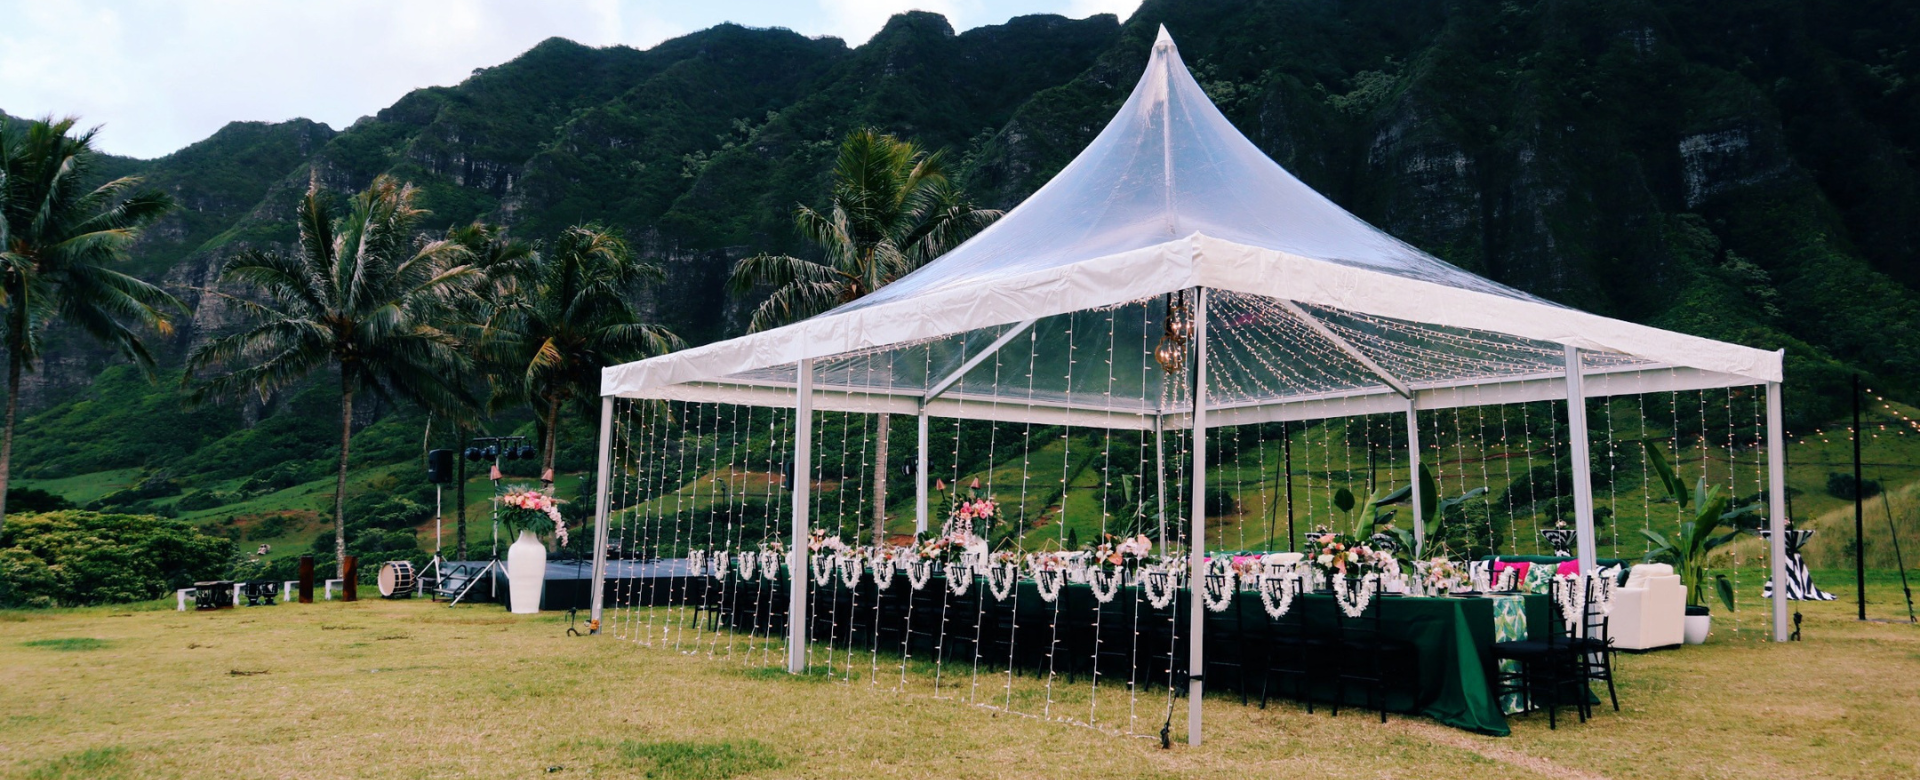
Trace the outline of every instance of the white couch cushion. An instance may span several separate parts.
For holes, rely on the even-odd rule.
[[[1660,563],[1652,564],[1640,564],[1632,567],[1627,581],[1624,587],[1629,588],[1640,588],[1645,587],[1645,580],[1650,577],[1661,577],[1673,575],[1672,565]]]

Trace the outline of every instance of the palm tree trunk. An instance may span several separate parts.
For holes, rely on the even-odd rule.
[[[890,414],[883,413],[878,416],[879,427],[876,443],[876,462],[874,471],[873,540],[874,545],[883,545],[886,541],[886,528],[887,488],[890,432]]]
[[[9,488],[11,453],[15,429],[21,371],[20,361],[13,359],[13,353],[9,350],[9,358],[4,436],[0,441],[0,529],[4,529],[6,512],[6,495]]]
[[[334,514],[336,558],[336,572],[344,573],[344,561],[346,549],[344,502],[348,471],[353,404],[353,393],[343,378],[342,387],[342,422],[338,472],[334,505]]]
[[[560,401],[557,396],[549,400],[549,407],[545,427],[545,439],[542,443],[543,455],[543,466],[541,479],[544,486],[551,495],[554,481],[554,469],[557,440],[557,418]]]

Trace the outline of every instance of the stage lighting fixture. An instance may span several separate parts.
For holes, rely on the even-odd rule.
[[[488,445],[483,451],[484,458],[490,460],[497,459],[499,455],[499,448],[494,445]]]
[[[529,444],[522,444],[519,449],[519,457],[524,460],[532,460],[535,456],[535,451],[533,446]]]
[[[476,447],[469,447],[464,450],[464,457],[469,461],[477,461],[481,460],[482,456],[481,450]]]

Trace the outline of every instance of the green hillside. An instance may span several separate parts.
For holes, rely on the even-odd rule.
[[[820,204],[835,143],[847,130],[870,125],[947,151],[966,185],[986,206],[1011,207],[1050,178],[1101,129],[1133,84],[1163,23],[1209,94],[1251,140],[1309,184],[1377,226],[1478,274],[1597,313],[1787,353],[1789,427],[1797,432],[1828,425],[1845,413],[1845,381],[1858,371],[1892,399],[1920,401],[1920,182],[1915,170],[1920,133],[1920,9],[1909,3],[1790,0],[1734,7],[1695,0],[1543,0],[1539,2],[1148,0],[1131,19],[1033,16],[959,33],[933,13],[901,14],[864,45],[725,24],[640,50],[550,40],[452,86],[421,89],[342,130],[307,121],[235,124],[166,158],[108,161],[104,174],[139,173],[183,204],[136,246],[132,269],[175,290],[194,312],[162,347],[163,375],[150,383],[97,347],[55,329],[48,363],[29,378],[14,470],[22,486],[50,489],[75,501],[173,513],[275,544],[276,556],[303,549],[327,494],[337,398],[326,381],[251,403],[187,410],[176,395],[179,359],[191,345],[236,324],[231,306],[201,292],[233,252],[290,241],[294,202],[312,180],[347,191],[390,173],[423,187],[433,229],[484,218],[535,240],[587,219],[614,225],[669,275],[640,301],[645,311],[696,344],[739,333],[745,307],[722,293],[730,262],[758,251],[806,251],[789,224],[794,203]],[[422,446],[454,446],[453,433],[415,409],[368,409],[355,440],[355,488],[392,499],[356,507],[385,534],[431,534],[431,494],[420,480]],[[1071,519],[1102,503],[1090,444],[1056,435],[1033,451],[1071,479],[1063,494],[1012,497],[1037,523],[1059,501]],[[1793,447],[1795,514],[1822,518],[1839,505],[1825,490],[1838,453],[1816,441]],[[1267,520],[1277,438],[1224,459],[1245,484],[1232,515]],[[570,421],[560,466],[575,477],[592,464],[588,425]],[[1895,491],[1916,480],[1920,452],[1889,444],[1882,478]],[[494,434],[532,430],[523,412],[487,424]],[[482,479],[467,494],[477,514],[488,493]],[[984,475],[1002,465],[990,457],[959,473]]]

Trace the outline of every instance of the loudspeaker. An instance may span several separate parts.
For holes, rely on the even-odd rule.
[[[453,481],[454,459],[454,451],[447,449],[437,449],[427,452],[427,482],[434,484],[448,484]]]

